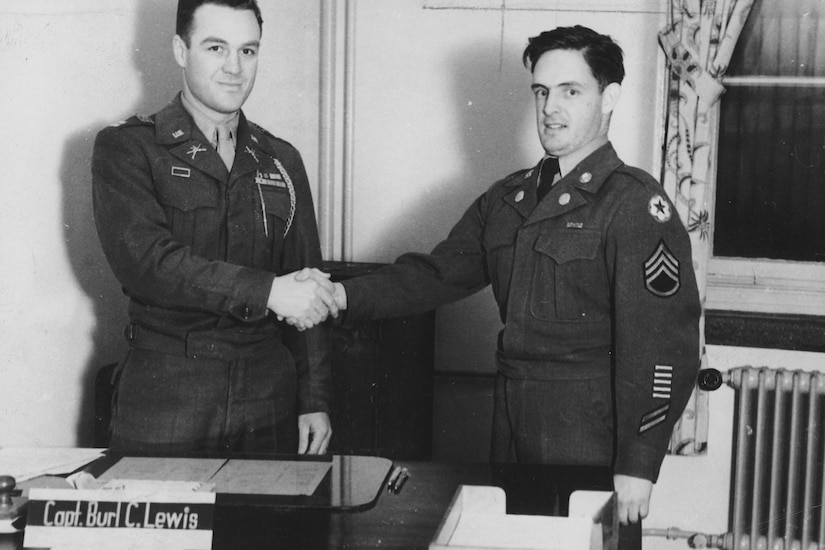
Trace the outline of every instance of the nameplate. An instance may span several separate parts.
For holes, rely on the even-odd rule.
[[[170,492],[150,493],[134,490],[104,490],[34,489],[30,489],[24,541],[24,547],[47,548],[96,548],[109,550],[113,548],[160,548],[171,550],[210,550],[212,543],[215,492]]]

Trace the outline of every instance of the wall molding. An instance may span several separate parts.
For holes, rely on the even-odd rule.
[[[817,352],[825,352],[825,316],[803,315],[733,311],[707,310],[705,314],[705,334],[706,344],[715,345]]]
[[[669,4],[662,0],[613,0],[609,2],[602,0],[423,0],[423,8],[428,9],[457,9],[480,10],[517,10],[594,12],[662,13],[666,13]]]

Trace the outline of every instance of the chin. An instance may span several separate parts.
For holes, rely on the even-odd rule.
[[[546,153],[551,156],[558,157],[563,155],[566,149],[565,147],[557,144],[542,143],[542,146]]]

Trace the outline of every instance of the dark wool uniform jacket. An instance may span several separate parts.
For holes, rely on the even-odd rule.
[[[499,336],[497,359],[498,371],[508,377],[544,380],[613,375],[614,385],[614,473],[656,480],[674,426],[690,397],[699,365],[699,327],[700,305],[693,269],[688,234],[660,185],[646,172],[624,165],[608,142],[558,181],[540,204],[536,205],[537,168],[519,171],[494,184],[473,203],[447,237],[429,254],[405,254],[394,263],[372,274],[344,281],[348,299],[347,320],[387,317],[426,310],[464,297],[491,284],[504,326]]]
[[[106,258],[130,299],[129,314],[133,327],[183,342],[189,357],[227,345],[232,348],[270,338],[282,341],[295,359],[298,378],[298,414],[328,410],[331,396],[330,343],[327,328],[321,327],[299,333],[268,314],[267,301],[273,278],[308,266],[321,267],[321,255],[312,197],[302,160],[296,149],[250,122],[240,113],[235,161],[230,174],[215,150],[185,110],[179,96],[163,110],[149,117],[135,117],[100,132],[96,138],[92,163],[95,222]]]

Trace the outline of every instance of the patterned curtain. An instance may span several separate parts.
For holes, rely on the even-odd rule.
[[[671,0],[668,25],[659,35],[659,42],[665,53],[670,72],[667,121],[663,165],[662,184],[674,203],[689,232],[693,249],[693,263],[703,305],[706,294],[707,266],[711,251],[710,244],[711,213],[709,209],[713,196],[714,153],[717,134],[718,100],[724,90],[721,81],[754,0]],[[708,413],[708,394],[697,389],[674,430],[670,448],[672,454],[691,455],[704,453],[707,445]],[[704,314],[701,321],[702,369],[707,366],[704,339]]]

